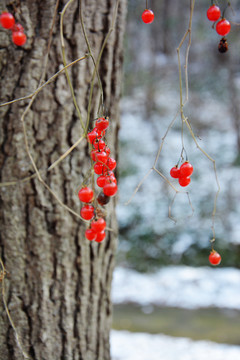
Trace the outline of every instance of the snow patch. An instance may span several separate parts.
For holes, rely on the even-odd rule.
[[[155,273],[147,274],[142,274],[130,269],[122,268],[116,268],[114,272],[112,290],[112,299],[115,304],[130,302],[138,303],[143,306],[151,305],[166,306],[193,309],[203,307],[214,307],[234,309],[240,310],[240,270],[232,268],[213,268],[203,267],[197,268],[186,266],[169,266],[162,269]]]
[[[127,331],[112,331],[110,339],[111,343],[112,360],[157,360],[161,359],[168,360],[203,360],[207,359],[216,360],[224,360],[228,359],[235,360],[240,360],[240,346],[236,346],[224,344],[219,344],[208,341],[196,341],[186,338],[176,338],[160,334],[156,335],[152,335],[144,333],[131,333]]]

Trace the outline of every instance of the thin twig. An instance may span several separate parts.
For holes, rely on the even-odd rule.
[[[39,171],[40,174],[51,171],[53,169],[70,154],[79,144],[84,138],[84,136],[82,136],[62,155],[44,171],[44,170]],[[37,174],[36,173],[29,176],[20,180],[5,182],[0,183],[0,187],[10,186],[15,185],[19,183],[26,182],[32,179],[36,178]]]
[[[80,0],[79,10],[80,16],[80,20],[83,33],[84,37],[88,50],[89,54],[92,59],[94,67],[96,70],[96,72],[98,80],[98,85],[100,89],[100,102],[98,111],[99,113],[100,106],[103,106],[104,101],[104,97],[102,84],[98,69],[96,66],[96,62],[91,49],[90,42],[89,42],[85,27],[83,19],[82,4],[82,0]],[[86,130],[87,131],[88,129],[88,125],[87,123]]]
[[[21,101],[29,99],[31,99],[41,91],[44,87],[52,82],[61,74],[68,68],[82,60],[86,59],[89,55],[87,53],[86,55],[82,57],[77,59],[65,66],[56,73],[43,84],[37,88],[34,92],[26,96],[16,99],[0,104],[0,107],[6,106]]]
[[[102,46],[100,50],[99,54],[97,58],[96,65],[94,68],[94,70],[91,81],[91,85],[90,89],[88,107],[87,116],[86,131],[87,131],[90,119],[91,110],[93,91],[95,77],[97,73],[102,55],[103,52],[109,38],[111,34],[114,29],[114,26],[116,21],[118,8],[120,0],[117,0],[116,3],[112,20],[110,28],[105,38]]]
[[[24,351],[22,343],[19,335],[9,310],[8,307],[5,294],[5,279],[6,269],[0,256],[0,264],[2,268],[2,271],[3,275],[1,278],[1,291],[2,299],[7,316],[10,323],[14,332],[15,337],[17,345],[19,348],[21,352],[21,353],[25,360],[31,360],[31,357]]]
[[[71,93],[74,104],[83,130],[85,129],[85,127],[80,110],[78,106],[74,92],[73,86],[70,79],[68,72],[66,68],[66,63],[65,46],[63,32],[63,23],[64,15],[68,7],[74,0],[69,0],[65,5],[61,13],[60,14],[60,36],[61,40],[62,54],[63,62],[67,79]]]

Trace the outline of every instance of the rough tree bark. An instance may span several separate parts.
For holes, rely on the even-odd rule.
[[[112,311],[110,297],[110,291],[116,246],[116,235],[117,225],[114,211],[115,199],[108,206],[107,225],[116,232],[108,232],[105,242],[100,245],[86,241],[83,235],[86,225],[63,208],[36,178],[30,181],[0,188],[1,209],[0,214],[0,255],[8,272],[5,282],[7,303],[25,350],[32,359],[45,360],[106,360],[110,359],[109,348],[109,335]],[[0,64],[1,80],[0,85],[1,103],[30,93],[35,90],[42,72],[56,0],[18,1],[4,0],[0,5],[0,11],[9,9],[24,27],[28,37],[27,43],[22,49],[12,45],[10,31],[0,30]],[[39,94],[26,117],[27,134],[31,154],[39,169],[45,169],[65,152],[80,137],[82,130],[72,100],[65,75],[60,75],[57,80],[46,87]],[[122,48],[126,6],[126,1],[120,0],[117,21],[103,54],[99,69],[105,96],[105,105],[111,120],[108,140],[113,156],[117,157],[117,135],[119,124],[119,101],[121,89]],[[20,118],[29,100],[1,108],[0,129],[0,181],[19,180],[34,172],[26,151]],[[87,143],[85,139],[71,154],[49,173],[44,173],[43,178],[65,204],[79,212],[80,208],[77,192],[89,165]],[[82,0],[85,26],[96,59],[112,20],[116,0]],[[86,54],[87,48],[83,38],[79,17],[80,0],[74,0],[67,11],[64,19],[64,36],[68,63]],[[75,65],[69,69],[79,107],[85,120],[88,101],[91,75],[93,70],[92,62],[90,58]],[[15,335],[0,301],[0,360],[12,360],[24,358],[16,344]],[[59,13],[67,1],[60,0],[45,80],[57,72],[62,64],[59,30]],[[91,121],[96,117],[99,95],[97,84],[94,91]]]

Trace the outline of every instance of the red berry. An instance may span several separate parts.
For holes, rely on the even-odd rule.
[[[226,36],[230,31],[231,29],[231,25],[229,21],[225,19],[223,19],[219,21],[216,26],[216,30],[218,34],[222,36]]]
[[[24,28],[23,27],[20,23],[15,23],[17,24],[13,24],[15,25],[10,29],[14,32],[19,32],[17,31],[21,32],[24,32]]]
[[[175,166],[170,170],[170,174],[172,178],[179,178],[180,174],[180,169],[176,166]]]
[[[110,197],[105,195],[102,191],[101,194],[100,192],[97,198],[98,203],[102,206],[106,205],[110,200]]]
[[[92,143],[95,149],[99,150],[103,150],[104,149],[106,145],[104,141],[100,139],[94,139],[93,143]]]
[[[114,196],[117,192],[118,188],[117,184],[114,183],[116,182],[108,182],[104,185],[103,189],[103,193],[107,196]]]
[[[180,177],[179,180],[179,184],[183,187],[185,187],[189,185],[191,181],[191,178],[189,177]]]
[[[185,162],[184,162],[181,166],[179,170],[180,170],[179,177],[187,177],[191,176],[191,175],[193,172],[193,166],[187,161]]]
[[[149,24],[153,22],[154,19],[154,15],[153,11],[149,9],[145,9],[142,14],[142,19],[144,23],[149,23]]]
[[[108,169],[107,166],[104,166],[103,171],[103,175],[107,176],[111,176],[110,175],[115,177],[114,172]]]
[[[106,130],[109,125],[109,122],[108,117],[100,117],[102,118],[98,118],[95,125],[98,129],[98,130],[102,131]]]
[[[105,175],[105,184],[113,182],[113,183],[117,184],[117,181],[113,173],[111,172],[110,171],[108,175]]]
[[[17,31],[12,33],[12,40],[15,45],[19,46],[23,46],[26,42],[27,38],[25,34],[24,33],[20,31]]]
[[[97,161],[96,156],[96,154],[98,150],[97,149],[93,149],[90,154],[91,157],[94,162]]]
[[[98,232],[96,237],[95,241],[100,243],[101,242],[105,239],[106,236],[105,231],[101,231],[103,232]]]
[[[109,157],[106,164],[109,170],[113,170],[115,169],[117,164],[115,159],[110,157]]]
[[[98,130],[100,129],[95,128],[97,132],[98,136],[98,138],[101,138],[105,136],[105,129],[104,131]]]
[[[92,229],[87,229],[85,232],[85,237],[90,241],[91,241],[95,240],[97,235],[95,231]]]
[[[83,206],[80,212],[81,217],[86,220],[91,220],[94,216],[94,207],[91,205],[86,205],[84,206]]]
[[[87,203],[91,202],[93,198],[94,194],[92,189],[88,187],[85,187],[81,189],[78,193],[78,194],[80,201]]]
[[[0,16],[0,22],[2,27],[6,29],[10,29],[14,26],[15,22],[15,20],[12,14],[7,12],[3,12]]]
[[[96,155],[97,161],[101,162],[102,163],[106,163],[108,159],[108,154],[104,151],[99,151],[101,152],[97,152]]]
[[[107,146],[105,146],[104,150],[109,156],[110,152],[110,148]]]
[[[209,257],[209,261],[212,265],[216,265],[215,266],[220,264],[221,260],[221,257],[219,253],[214,250],[213,249],[210,253]]]
[[[94,165],[94,170],[95,174],[100,175],[104,174],[103,173],[103,169],[104,165],[102,163],[98,162]]]
[[[103,175],[102,175],[98,177],[96,183],[97,181],[97,185],[102,188],[105,184],[106,181],[106,177]]]
[[[87,134],[88,140],[92,145],[93,143],[93,142],[98,136],[97,132],[94,130],[93,130]]]
[[[103,218],[99,218],[99,219],[95,221],[93,220],[91,224],[91,229],[95,232],[97,233],[100,232],[104,231],[106,227],[106,223],[104,219]]]
[[[216,21],[220,18],[221,14],[221,11],[219,7],[215,5],[211,5],[207,11],[207,16],[208,20],[212,21]]]

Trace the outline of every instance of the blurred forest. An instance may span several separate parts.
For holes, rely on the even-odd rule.
[[[194,167],[194,173],[191,184],[188,188],[194,212],[193,217],[186,196],[177,196],[173,205],[174,216],[177,220],[176,225],[168,216],[168,208],[174,195],[166,182],[155,173],[146,180],[130,204],[125,207],[125,202],[130,198],[137,185],[153,164],[162,138],[179,107],[179,76],[176,50],[188,26],[189,16],[189,1],[155,0],[149,1],[149,7],[155,12],[155,21],[150,25],[144,24],[141,19],[141,14],[146,5],[144,1],[131,0],[129,3],[127,29],[125,40],[125,77],[122,106],[122,127],[120,133],[120,198],[118,210],[120,229],[120,242],[118,256],[118,264],[130,266],[140,271],[148,271],[163,265],[182,264],[201,266],[208,265],[208,257],[210,246],[213,207],[216,188],[213,165],[197,148],[189,134],[185,131],[185,142],[188,154]],[[212,23],[206,18],[206,11],[212,2],[205,0],[195,2],[192,29],[192,41],[190,49],[188,69],[189,89],[189,99],[184,109],[200,144],[209,155],[215,159],[221,190],[217,203],[217,211],[215,220],[216,240],[216,250],[221,253],[223,260],[221,266],[240,266],[240,208],[239,204],[240,192],[239,188],[240,164],[240,104],[239,100],[240,88],[240,26],[233,23],[240,23],[240,1],[232,1],[225,14],[232,24],[231,32],[227,37],[229,48],[227,53],[221,54],[218,50],[218,44],[221,38],[212,27]],[[158,169],[170,180],[169,170],[178,161],[181,149],[180,141],[181,121],[179,116],[167,137],[157,165]],[[183,62],[187,43],[181,48],[181,58]],[[220,8],[224,9],[228,1],[218,1]]]

